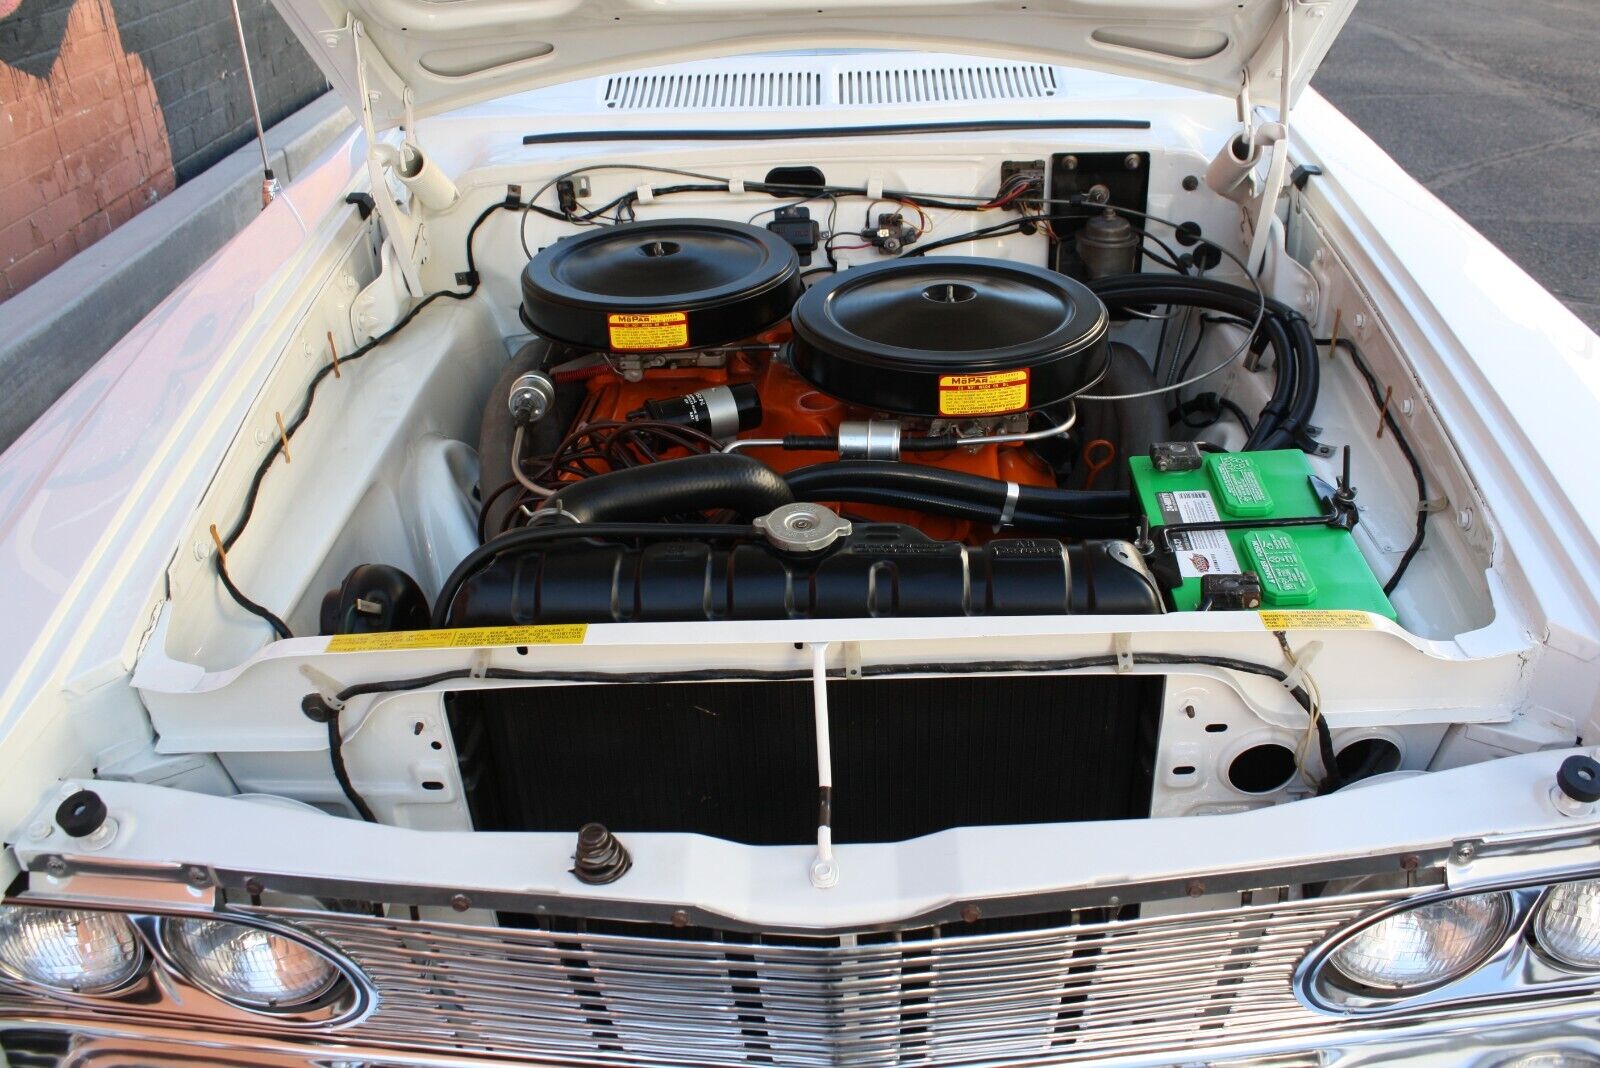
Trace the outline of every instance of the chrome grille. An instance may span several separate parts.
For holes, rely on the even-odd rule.
[[[348,1040],[442,1051],[630,1065],[940,1065],[1072,1063],[1313,1036],[1338,1026],[1297,1003],[1289,981],[1300,956],[1325,936],[1392,895],[1249,906],[1187,917],[1094,923],[1039,931],[833,944],[687,940],[478,927],[313,913],[277,913],[328,939],[364,969],[380,993],[376,1013],[343,1033]]]

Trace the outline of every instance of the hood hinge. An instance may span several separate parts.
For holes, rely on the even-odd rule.
[[[427,235],[420,204],[415,197],[408,197],[409,206],[404,208],[389,175],[400,176],[401,149],[379,137],[372,106],[386,94],[397,95],[403,100],[406,114],[405,137],[408,142],[415,137],[411,115],[411,90],[367,38],[362,22],[349,15],[342,30],[325,34],[324,44],[333,49],[347,42],[353,54],[360,107],[360,119],[366,139],[366,161],[374,206],[383,226],[385,247],[394,255],[380,258],[386,266],[391,262],[399,269],[405,288],[414,299],[424,296],[419,272],[428,255]]]
[[[1272,229],[1271,221],[1286,180],[1290,140],[1290,106],[1294,52],[1292,28],[1297,6],[1319,13],[1327,0],[1283,0],[1276,30],[1264,40],[1256,55],[1266,55],[1276,44],[1279,48],[1279,96],[1276,121],[1258,124],[1251,96],[1250,63],[1245,63],[1235,104],[1242,130],[1228,140],[1207,170],[1206,183],[1215,191],[1241,205],[1241,225],[1250,247],[1245,262],[1253,272],[1260,269]],[[1263,149],[1271,148],[1264,182],[1258,183],[1255,171]]]

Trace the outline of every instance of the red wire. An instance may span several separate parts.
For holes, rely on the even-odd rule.
[[[609,364],[602,363],[586,367],[556,372],[551,376],[555,382],[567,382],[584,381],[613,371]]]

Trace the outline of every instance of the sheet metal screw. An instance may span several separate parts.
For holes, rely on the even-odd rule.
[[[464,894],[456,894],[451,897],[450,902],[451,907],[454,911],[461,912],[468,911],[471,907],[471,902],[469,897]]]
[[[198,887],[203,887],[209,885],[211,880],[208,873],[204,868],[197,866],[192,866],[187,869],[186,875],[187,881],[192,885]]]
[[[1203,882],[1197,880],[1193,880],[1186,884],[1185,893],[1190,897],[1199,897],[1204,895],[1205,889]]]
[[[674,911],[671,916],[672,925],[677,928],[688,927],[690,918],[686,910],[679,909]]]
[[[263,894],[264,890],[264,885],[259,878],[252,877],[247,879],[244,885],[246,892],[252,896],[259,896]]]
[[[1419,858],[1413,854],[1406,854],[1400,858],[1400,866],[1403,871],[1411,872],[1417,870],[1419,863]]]
[[[1064,157],[1062,162],[1065,169],[1071,171],[1077,170],[1079,165],[1078,157],[1069,154]]]
[[[963,907],[960,914],[962,920],[966,923],[971,924],[977,922],[981,916],[981,911],[978,906],[970,904]]]
[[[1139,169],[1141,162],[1139,155],[1135,153],[1130,153],[1124,157],[1125,168],[1129,170],[1135,170]]]
[[[1476,854],[1476,847],[1473,843],[1467,842],[1463,842],[1455,849],[1455,858],[1461,862],[1466,862],[1471,860]]]
[[[49,857],[45,864],[46,872],[50,875],[57,878],[64,877],[68,874],[68,867],[65,861],[59,857]]]

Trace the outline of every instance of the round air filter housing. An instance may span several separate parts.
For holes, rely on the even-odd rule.
[[[746,339],[786,317],[803,290],[795,247],[765,229],[737,222],[686,219],[629,223],[592,230],[546,247],[529,262],[522,275],[524,313],[531,327],[547,337],[584,348],[627,353],[706,348]]]
[[[795,306],[793,359],[796,369],[819,390],[845,401],[896,414],[948,418],[977,417],[1047,409],[1092,386],[1105,372],[1109,358],[1109,316],[1103,303],[1088,288],[1065,276],[1037,267],[985,258],[907,258],[848,270],[813,286]]]

